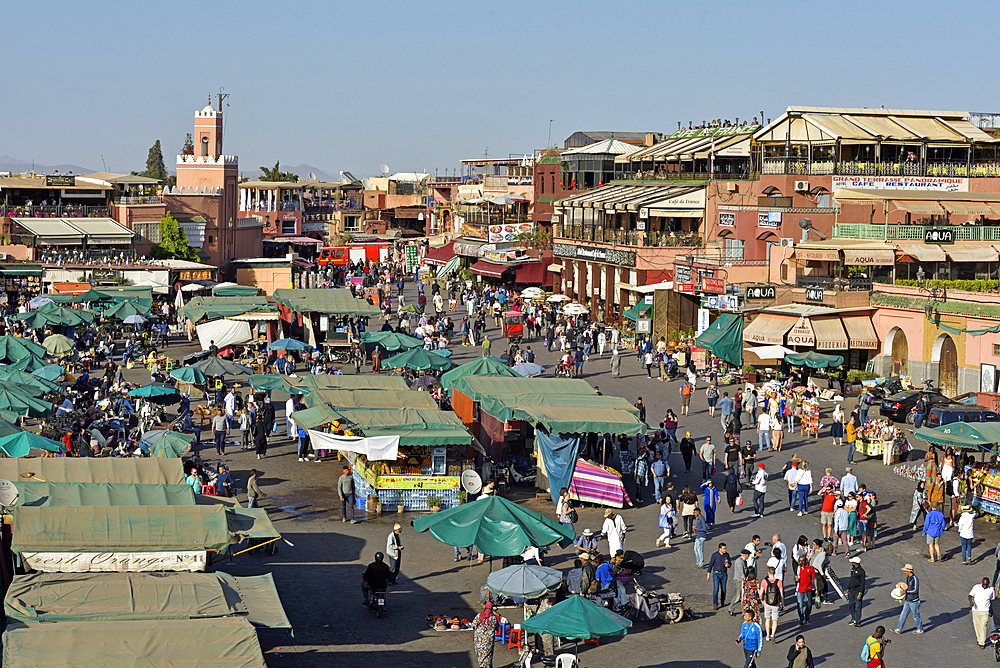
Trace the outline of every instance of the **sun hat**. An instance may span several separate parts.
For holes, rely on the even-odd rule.
[[[402,528],[400,524],[396,523],[395,525],[394,523],[393,529],[394,531]]]
[[[911,564],[907,563],[901,568],[902,571],[906,571],[913,572],[914,568]]]
[[[589,537],[593,535],[593,531],[592,530],[588,528],[583,530],[583,536],[585,536]]]
[[[861,563],[861,559],[859,556],[855,556],[849,559],[850,564],[851,563]]]
[[[605,510],[604,515],[605,518],[610,518],[613,513],[614,512],[609,509],[607,510]]]

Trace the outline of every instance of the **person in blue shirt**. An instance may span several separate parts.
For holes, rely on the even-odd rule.
[[[940,561],[941,557],[939,541],[945,529],[946,523],[943,513],[935,507],[932,507],[929,502],[925,502],[926,515],[922,532],[926,537],[931,562]]]
[[[602,590],[609,590],[613,585],[615,580],[616,570],[614,559],[610,561],[602,563],[596,570],[596,577],[600,582]]]
[[[744,612],[744,621],[741,627],[741,633],[736,642],[744,647],[745,661],[744,668],[749,668],[754,662],[755,657],[759,657],[761,654],[762,644],[761,640],[762,636],[761,629],[758,623],[753,620],[753,615],[749,612]]]
[[[720,496],[711,479],[702,483],[701,487],[703,491],[703,504],[706,523],[710,526],[714,525],[715,521],[716,509]]]
[[[662,457],[662,453],[657,451],[651,467],[651,471],[653,475],[654,493],[654,498],[658,501],[663,498],[666,478],[669,472],[668,468]]]
[[[708,526],[700,508],[695,508],[694,513],[695,520],[694,525],[695,534],[694,549],[697,568],[704,568],[704,543],[707,537]]]

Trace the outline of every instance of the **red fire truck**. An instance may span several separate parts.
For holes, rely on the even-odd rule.
[[[335,265],[345,265],[356,262],[369,260],[373,261],[388,260],[391,256],[393,246],[391,242],[365,243],[351,244],[344,246],[322,247],[316,264],[322,267],[328,264]]]

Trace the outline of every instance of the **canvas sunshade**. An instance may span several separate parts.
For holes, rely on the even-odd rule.
[[[342,389],[317,389],[310,393],[307,400],[308,404],[318,404],[322,402],[337,411],[349,408],[429,408],[438,409],[437,404],[427,392],[419,392],[411,390],[395,390],[361,389],[350,390]]]
[[[762,313],[744,328],[743,339],[746,342],[765,344],[783,344],[785,335],[796,323],[797,317],[784,316]]]
[[[371,389],[394,390],[410,390],[405,380],[399,376],[377,375],[368,374],[363,376],[357,375],[335,375],[326,374],[322,375],[290,376],[285,378],[289,384],[296,387],[315,389]]]
[[[851,349],[878,349],[878,338],[874,328],[870,317],[866,315],[853,316],[843,315],[842,320],[850,342]]]
[[[513,410],[513,418],[526,421],[533,426],[542,427],[551,433],[600,433],[633,434],[645,433],[648,427],[632,413],[624,410],[605,408],[534,407]]]
[[[19,507],[14,510],[14,524],[12,550],[16,552],[57,552],[76,551],[91,552],[130,551],[135,552],[162,551],[219,550],[230,543],[230,533],[225,506],[137,506],[81,507],[65,506]]]
[[[991,216],[995,215],[993,209],[987,204],[983,202],[970,202],[948,201],[940,202],[945,210],[954,215],[979,216]]]
[[[185,484],[88,483],[69,483],[26,481],[16,481],[20,506],[160,506],[195,505],[195,500],[192,488]]]
[[[195,323],[204,318],[230,317],[250,312],[277,312],[277,307],[273,304],[269,303],[267,297],[251,296],[215,296],[211,297],[194,297],[182,308],[177,311],[180,318],[189,318]]]
[[[20,481],[99,483],[179,484],[185,479],[180,458],[80,458],[59,457],[54,458],[0,458],[0,479],[12,480],[16,485]]]
[[[914,258],[918,261],[923,262],[946,261],[946,255],[940,246],[915,243],[898,244],[899,250],[905,255]]]
[[[840,261],[839,250],[829,249],[806,249],[798,247],[794,249],[793,257],[797,260],[812,261]]]
[[[743,318],[742,314],[722,313],[715,320],[695,341],[698,346],[704,348],[729,364],[739,367],[743,366]]]
[[[473,399],[478,401],[484,396],[507,394],[537,393],[574,394],[594,395],[594,388],[584,380],[574,379],[533,378],[490,376],[467,376],[454,381],[453,388]]]
[[[481,397],[480,402],[480,409],[500,421],[506,421],[514,419],[514,410],[535,407],[570,408],[574,407],[591,408],[604,408],[629,411],[638,416],[638,409],[623,398],[611,396],[560,394],[523,393],[525,394],[510,394]]]
[[[304,429],[312,429],[339,419],[340,415],[327,404],[321,404],[314,407],[295,411],[291,416],[291,420],[298,426]]]
[[[987,244],[978,244],[974,245],[949,246],[944,249],[950,261],[955,262],[997,262],[998,258],[998,253],[993,247]]]
[[[62,622],[58,624],[11,622],[3,635],[3,665],[7,668],[93,668],[97,666],[125,666],[129,667],[214,666],[229,668],[266,668],[254,626],[244,619],[225,617],[210,619],[110,621],[92,622]]]
[[[814,318],[810,319],[815,337],[817,350],[848,350],[848,337],[838,316],[824,318]]]
[[[103,621],[118,621],[148,619],[179,619],[220,617],[233,615],[243,617],[255,625],[268,628],[291,628],[279,598],[271,575],[238,578],[225,573],[36,573],[15,576],[7,592],[4,602],[4,609],[8,619],[24,622]]]
[[[228,531],[232,534],[237,541],[245,538],[262,539],[280,538],[280,534],[269,519],[266,510],[259,508],[244,508],[237,506],[235,507],[225,507]]]
[[[346,423],[361,428],[366,437],[374,437],[399,435],[399,445],[423,446],[466,445],[473,445],[473,438],[457,415],[453,412],[440,410],[435,406],[424,408],[362,409],[347,409],[338,411]]]
[[[926,215],[939,216],[944,215],[945,211],[940,204],[934,201],[920,201],[898,200],[892,200],[897,209],[918,215]]]
[[[279,289],[274,291],[273,296],[278,303],[297,313],[308,313],[312,312],[335,315],[356,315],[376,317],[381,315],[381,310],[364,300],[354,297],[351,291],[345,288],[337,289],[320,289]]]

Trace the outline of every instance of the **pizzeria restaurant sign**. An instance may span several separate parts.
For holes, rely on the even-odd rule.
[[[815,346],[815,338],[812,326],[808,318],[800,317],[796,323],[788,333],[786,339],[787,345],[798,346]]]

